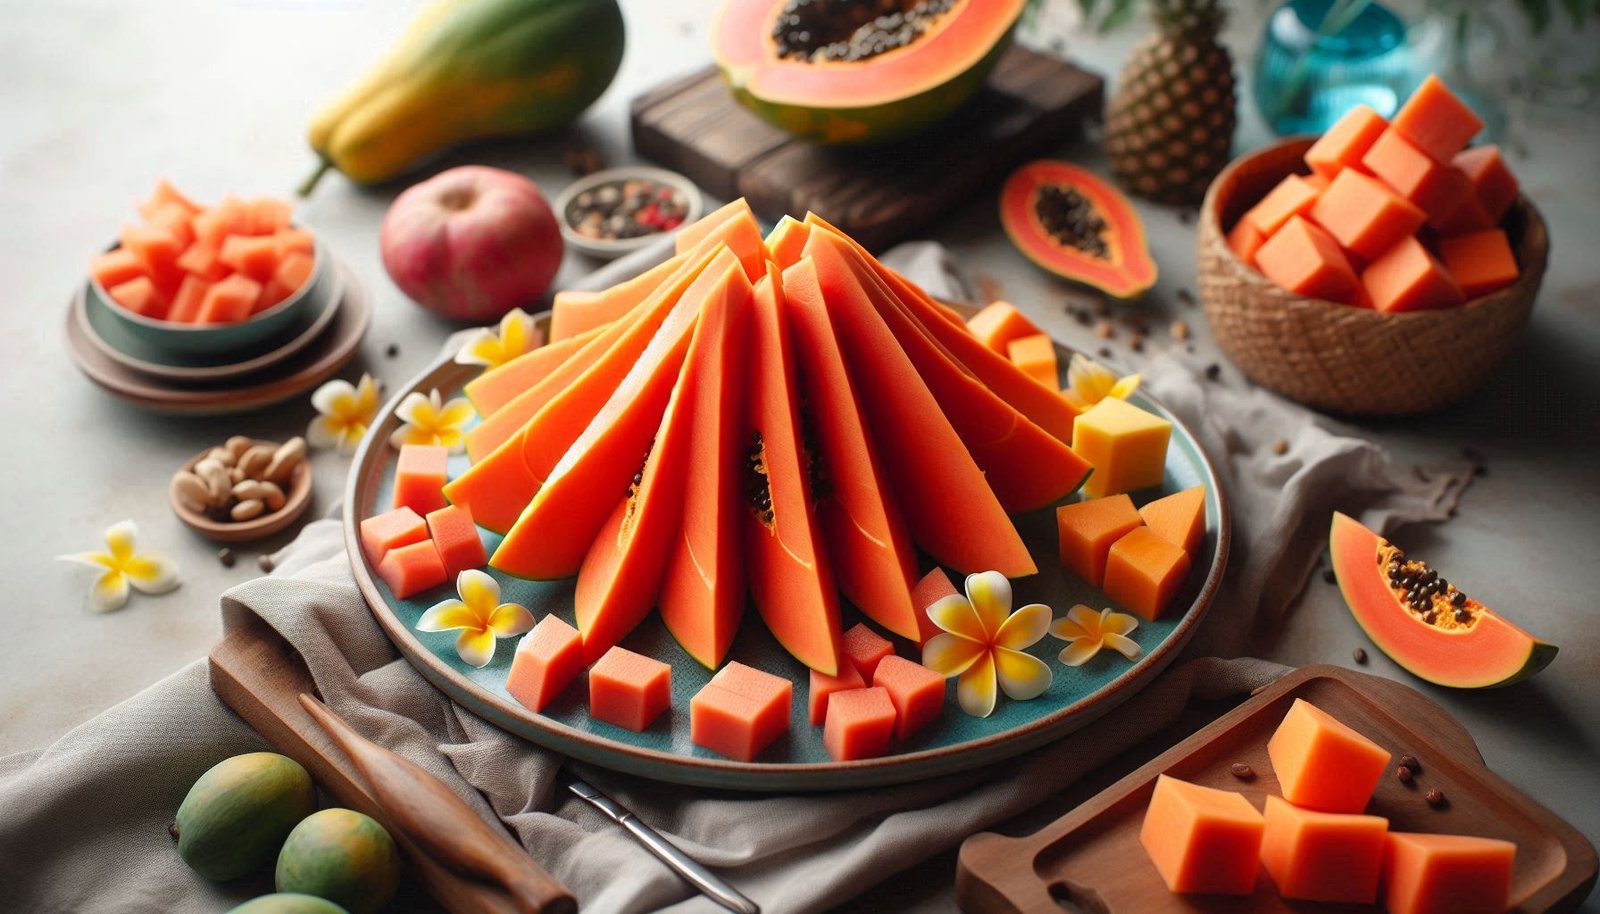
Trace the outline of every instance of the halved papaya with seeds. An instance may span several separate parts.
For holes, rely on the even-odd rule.
[[[718,254],[688,289],[604,403],[569,444],[558,440],[561,423],[549,421],[545,410],[531,422],[524,440],[523,456],[532,472],[544,480],[490,560],[493,567],[514,575],[537,579],[555,579],[574,575],[608,515],[610,502],[592,497],[597,491],[623,493],[655,434],[685,360],[697,321],[705,303],[719,297],[749,295],[749,281],[731,254]],[[554,460],[548,472],[541,474],[544,462]]]
[[[840,648],[840,627],[836,583],[816,525],[812,459],[804,445],[796,362],[781,274],[770,274],[757,283],[754,296],[754,348],[758,355],[751,365],[748,417],[746,552],[752,601],[775,637],[798,661],[823,674],[836,675]]]
[[[817,493],[819,518],[842,593],[870,618],[899,635],[920,643],[931,622],[912,604],[911,591],[917,578],[917,559],[904,518],[890,494],[886,473],[869,435],[854,380],[849,376],[812,263],[804,260],[783,276],[798,355],[801,382],[810,397],[810,413],[826,478],[825,491]]]
[[[1064,279],[1087,285],[1118,298],[1135,298],[1147,292],[1157,281],[1157,266],[1151,257],[1142,223],[1128,200],[1112,186],[1085,169],[1061,161],[1041,160],[1024,165],[1007,179],[1000,196],[1000,216],[1003,227],[1015,246],[1035,264]]]

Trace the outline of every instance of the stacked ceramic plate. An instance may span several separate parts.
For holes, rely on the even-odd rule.
[[[66,323],[67,352],[91,381],[121,399],[156,412],[207,415],[243,412],[274,404],[307,391],[338,372],[355,354],[371,320],[370,303],[351,270],[319,244],[313,273],[299,293],[267,312],[236,325],[192,326],[142,318],[117,307],[92,278],[85,279],[73,296]]]

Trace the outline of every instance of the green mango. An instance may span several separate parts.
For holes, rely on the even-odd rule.
[[[269,865],[293,827],[316,809],[315,788],[307,771],[295,761],[277,753],[263,752],[234,756],[215,765],[196,781],[178,809],[172,831],[178,842],[178,852],[190,867],[209,880],[226,881],[260,870]]]
[[[343,907],[325,899],[310,895],[295,893],[276,893],[259,897],[246,902],[230,910],[227,914],[350,914]]]
[[[283,843],[276,866],[275,882],[278,892],[298,892],[317,896],[343,905],[352,914],[375,914],[393,897],[398,886],[400,871],[400,858],[394,841],[381,825],[366,815],[348,809],[332,808],[316,812],[298,824]]]

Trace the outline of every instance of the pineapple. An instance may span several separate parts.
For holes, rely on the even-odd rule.
[[[1235,87],[1231,56],[1216,40],[1224,18],[1218,0],[1149,0],[1158,31],[1141,41],[1129,55],[1106,114],[1105,144],[1113,175],[1131,192],[1160,203],[1193,204],[1200,202],[1210,181],[1229,161],[1235,124]]]

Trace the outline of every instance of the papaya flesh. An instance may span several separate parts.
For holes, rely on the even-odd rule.
[[[226,882],[270,866],[289,831],[316,809],[315,789],[309,773],[295,761],[277,753],[260,752],[234,756],[213,766],[194,783],[177,811],[173,828],[177,837],[179,854],[191,868],[207,879]]]
[[[1442,579],[1424,563],[1414,559],[1349,516],[1335,512],[1330,533],[1331,560],[1342,594],[1351,612],[1373,643],[1399,664],[1426,681],[1453,688],[1481,688],[1505,686],[1536,674],[1555,658],[1557,646],[1543,642],[1504,619]]]
[[[1119,299],[1137,298],[1147,292],[1157,281],[1157,267],[1150,254],[1143,225],[1130,203],[1118,190],[1085,169],[1061,161],[1041,160],[1024,165],[1007,179],[1000,196],[1001,224],[1014,245],[1036,265],[1066,280],[1087,285]]]

